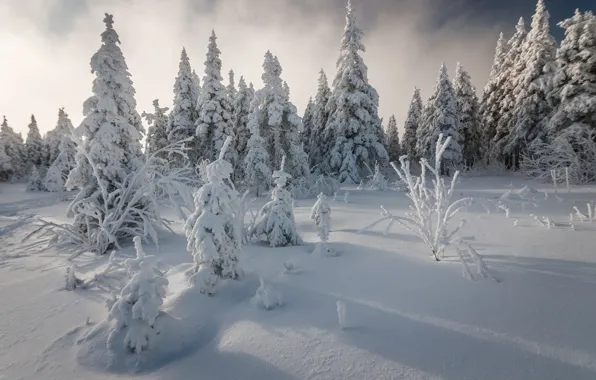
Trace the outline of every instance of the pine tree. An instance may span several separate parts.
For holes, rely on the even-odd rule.
[[[422,142],[421,157],[427,158],[431,161],[435,161],[434,152],[429,150],[431,146],[435,146],[440,134],[446,137],[451,137],[451,141],[444,153],[441,167],[442,173],[449,175],[449,169],[454,166],[457,167],[461,166],[463,162],[463,136],[460,129],[459,116],[457,110],[457,100],[453,88],[449,79],[445,64],[442,64],[440,71],[433,93],[429,99],[423,115],[422,126],[424,133],[419,141]]]
[[[201,89],[200,79],[198,75],[194,69],[192,69],[191,79],[193,86],[194,90],[193,93],[196,97],[192,103],[195,108],[200,95]]]
[[[327,109],[327,104],[331,96],[331,92],[325,72],[321,69],[318,81],[318,88],[314,103],[314,107],[312,117],[312,131],[310,135],[310,140],[308,144],[309,148],[309,160],[310,166],[314,168],[315,174],[328,173],[331,169],[326,165],[327,161],[323,159],[329,148],[332,142],[331,140],[327,141],[327,137],[325,131],[329,116]]]
[[[399,133],[398,131],[397,124],[394,114],[389,119],[386,132],[387,140],[387,148],[389,156],[389,160],[392,162],[397,162],[402,154],[399,137]]]
[[[224,182],[229,181],[233,171],[232,165],[224,159],[226,151],[233,140],[230,135],[224,142],[218,159],[207,165],[206,173],[209,181],[194,194],[195,210],[186,222],[185,231],[187,239],[187,250],[193,254],[195,266],[190,281],[200,287],[201,293],[212,294],[219,278],[237,279],[241,273],[238,264],[238,257],[241,251],[242,243],[242,235],[241,228],[237,220],[237,213],[239,209],[238,193]]]
[[[205,75],[203,81],[203,85],[197,108],[198,114],[196,133],[202,142],[202,150],[206,159],[213,160],[217,157],[227,136],[232,135],[231,105],[226,94],[226,89],[222,84],[220,52],[217,46],[217,38],[213,30],[209,41],[205,64]],[[234,165],[236,162],[237,157],[236,153],[233,149],[229,149],[226,153],[226,159]]]
[[[311,137],[313,129],[313,120],[314,104],[311,97],[309,99],[304,114],[302,118],[303,128],[301,135],[301,142],[303,147],[306,154],[310,154],[310,147]]]
[[[64,134],[59,146],[59,153],[48,169],[44,179],[44,185],[48,192],[60,192],[65,190],[65,184],[71,170],[76,167],[75,157],[76,155],[76,145],[69,134]]]
[[[27,174],[27,168],[25,164],[24,155],[25,150],[22,136],[14,131],[8,124],[6,117],[4,115],[0,130],[0,145],[2,145],[4,151],[9,158],[11,170],[6,173],[7,177],[6,180],[21,179],[26,178]]]
[[[200,142],[195,136],[195,125],[197,118],[196,108],[198,100],[200,86],[198,77],[191,68],[189,59],[185,49],[183,48],[181,53],[181,57],[178,74],[175,80],[173,88],[174,96],[173,103],[173,107],[169,115],[169,123],[167,133],[168,143],[171,144],[185,139],[194,138],[186,145],[189,149],[187,152],[192,165],[196,165],[202,155],[200,149]],[[178,166],[182,166],[181,158],[177,157],[173,158]]]
[[[28,168],[35,166],[39,168],[45,167],[44,152],[44,144],[34,115],[32,115],[30,124],[28,126],[29,131],[28,132],[26,141],[25,145],[26,151],[26,164]]]
[[[580,130],[585,129],[596,131],[596,84],[596,17],[590,12],[581,13],[577,9],[574,15],[558,24],[565,30],[565,36],[556,54],[557,72],[553,79],[553,88],[549,95],[549,100],[555,107],[552,117],[548,124],[548,136],[551,141],[569,129],[574,128],[577,135],[584,134]]]
[[[359,52],[366,50],[362,42],[363,32],[356,24],[356,19],[352,9],[350,0],[348,0],[347,7],[346,24],[341,43],[340,56],[337,62],[337,71],[333,84],[333,91],[328,103],[329,120],[326,127],[327,141],[332,141],[332,146],[329,152],[329,166],[332,172],[337,173],[339,181],[343,183],[360,183],[360,171],[367,165],[372,166],[377,160],[384,165],[388,162],[387,152],[379,138],[381,134],[381,124],[378,114],[378,95],[375,89],[368,83],[367,68]]]
[[[476,94],[476,89],[472,83],[470,76],[460,63],[458,63],[455,76],[453,82],[453,87],[457,102],[457,110],[459,117],[460,130],[463,135],[463,159],[465,164],[469,167],[473,166],[480,158],[480,152],[482,141],[478,114],[479,106],[478,98]]]
[[[482,138],[483,154],[484,160],[488,163],[491,149],[491,145],[496,133],[497,125],[501,112],[500,103],[502,92],[503,73],[505,70],[505,59],[508,52],[508,45],[504,37],[503,33],[500,33],[496,48],[493,62],[488,80],[483,90],[483,95],[480,105],[479,114]]]
[[[416,143],[417,145],[417,133],[421,120],[423,108],[422,100],[420,94],[420,89],[414,87],[414,93],[411,100],[404,126],[404,134],[402,142],[401,153],[407,155],[409,160],[412,161],[417,157]]]
[[[301,146],[299,133],[302,128],[302,122],[297,113],[296,107],[289,101],[289,88],[283,84],[281,77],[282,69],[278,59],[267,50],[263,66],[264,72],[262,76],[264,87],[255,94],[255,100],[249,123],[256,123],[260,135],[265,141],[265,146],[268,151],[269,161],[266,165],[270,168],[277,166],[283,156],[287,154],[286,167],[289,174],[296,180],[309,175],[308,158]]]
[[[31,173],[29,177],[27,185],[26,190],[30,192],[34,192],[45,191],[45,187],[44,186],[39,172],[36,166],[34,165],[31,169]]]
[[[146,141],[146,153],[151,154],[169,145],[167,131],[169,119],[166,113],[169,107],[159,107],[159,99],[153,100],[154,112],[150,113],[143,112],[141,116],[144,117],[149,125]]]
[[[68,136],[72,134],[74,128],[68,115],[62,107],[58,113],[58,120],[55,128],[47,132],[44,139],[44,145],[46,146],[45,159],[50,166],[56,159],[60,152],[60,145],[64,136]]]
[[[247,153],[244,160],[245,168],[245,181],[249,190],[258,197],[268,190],[270,185],[269,180],[271,173],[269,165],[270,160],[265,141],[261,136],[258,122],[260,110],[254,109],[249,117],[248,127],[251,132],[251,135],[247,143]],[[257,115],[252,114],[257,113]]]
[[[119,46],[119,37],[113,26],[113,15],[106,14],[104,20],[107,29],[101,34],[102,45],[91,59],[92,72],[95,76],[92,88],[93,95],[84,102],[84,118],[81,124],[75,131],[75,135],[83,140],[76,157],[76,166],[70,173],[66,185],[68,189],[79,188],[80,192],[69,207],[68,213],[74,216],[73,228],[82,234],[91,234],[94,230],[103,228],[97,223],[106,215],[97,215],[88,211],[110,210],[115,198],[107,194],[119,188],[129,174],[138,170],[143,162],[140,140],[144,132],[140,117],[136,110],[135,91],[125,59]],[[127,229],[121,229],[114,238],[118,239],[131,237]],[[139,200],[135,207],[142,211],[145,207],[143,201]]]
[[[493,103],[495,110],[499,115],[491,144],[491,154],[492,158],[511,166],[512,162],[511,157],[505,153],[505,148],[511,132],[510,125],[515,113],[515,101],[519,92],[518,86],[522,74],[525,67],[525,63],[522,59],[522,50],[527,34],[523,18],[520,19],[516,27],[516,32],[508,42],[508,47],[500,77],[499,75],[497,86],[499,92]]]
[[[0,181],[6,181],[10,179],[14,170],[12,166],[11,159],[6,152],[6,148],[1,139],[0,141]]]
[[[248,141],[250,137],[250,131],[248,128],[248,120],[250,113],[250,106],[254,96],[254,90],[252,87],[252,83],[248,88],[243,77],[241,76],[238,87],[238,92],[236,95],[233,107],[234,112],[232,116],[234,138],[233,145],[233,149],[238,153],[237,163],[234,168],[234,181],[240,181],[244,179],[245,167],[245,159],[248,152]]]
[[[505,154],[511,156],[514,164],[518,169],[521,156],[526,152],[529,145],[536,139],[544,136],[546,127],[544,121],[551,111],[550,107],[547,101],[547,87],[554,68],[554,62],[556,51],[556,45],[554,39],[549,32],[549,15],[542,0],[538,0],[532,22],[531,28],[522,47],[521,60],[524,64],[524,68],[519,77],[516,87],[518,91],[515,102],[513,115],[508,127],[510,131],[505,148]]]

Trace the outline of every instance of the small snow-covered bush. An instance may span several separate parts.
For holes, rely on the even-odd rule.
[[[187,250],[192,253],[194,261],[194,267],[191,272],[190,280],[191,284],[199,286],[201,293],[212,294],[219,278],[237,279],[240,275],[240,269],[238,265],[238,257],[242,247],[242,228],[238,214],[240,209],[237,191],[223,181],[228,180],[233,172],[232,165],[224,159],[226,150],[233,139],[229,136],[225,141],[218,159],[206,166],[206,171],[208,182],[194,193],[195,210],[186,221],[185,230],[187,241]]]
[[[268,242],[271,247],[276,247],[301,244],[301,240],[297,232],[295,222],[292,205],[292,197],[290,193],[286,188],[289,180],[292,177],[284,171],[285,157],[282,160],[280,170],[273,172],[274,183],[277,185],[272,192],[272,200],[265,204],[259,212],[256,223],[250,232],[250,235],[260,240]]]
[[[374,172],[369,168],[371,175],[368,177],[369,179],[366,185],[366,187],[376,190],[380,190],[382,191],[386,190],[389,186],[389,182],[382,172],[380,166],[378,162],[376,162]]]
[[[65,281],[65,290],[69,290],[70,291],[75,289],[84,285],[84,281],[80,279],[76,276],[76,267],[77,266],[73,265],[71,266],[66,268]]]
[[[550,143],[537,140],[529,147],[529,153],[522,159],[521,168],[528,176],[547,182],[554,180],[561,183],[578,184],[590,182],[596,180],[596,132],[583,127],[570,127]]]
[[[115,248],[121,249],[121,242],[136,236],[148,237],[158,246],[158,232],[163,229],[169,229],[168,222],[160,213],[160,209],[164,206],[173,208],[179,212],[180,216],[184,218],[184,209],[193,210],[192,197],[192,171],[189,166],[181,168],[170,167],[167,159],[162,158],[178,155],[186,156],[184,144],[187,140],[182,140],[157,151],[145,157],[144,161],[137,170],[127,175],[121,183],[109,185],[101,180],[97,181],[98,189],[93,195],[81,190],[69,207],[69,216],[74,214],[75,220],[73,224],[58,225],[52,222],[40,220],[41,226],[36,232],[48,237],[46,240],[49,245],[60,245],[62,249],[72,253],[71,258],[88,251],[103,254]],[[84,156],[96,178],[100,179],[101,165],[98,165],[83,147],[84,142],[79,140],[79,154]]]
[[[320,174],[318,175],[312,175],[309,177],[302,177],[293,183],[291,187],[291,194],[294,199],[304,199],[314,197],[321,193],[331,196],[340,190],[340,184],[336,179]]]
[[[400,158],[401,170],[393,163],[391,164],[402,181],[407,184],[409,191],[407,195],[413,203],[405,217],[395,216],[382,206],[382,218],[362,229],[361,231],[369,229],[383,221],[389,221],[386,233],[396,221],[417,236],[429,246],[432,258],[440,262],[447,246],[454,244],[464,267],[469,268],[462,254],[467,252],[477,265],[485,266],[480,256],[463,240],[456,236],[466,222],[463,218],[455,228],[450,225],[450,221],[464,208],[472,204],[472,198],[464,198],[453,200],[459,171],[455,172],[449,186],[440,175],[443,154],[451,140],[451,136],[446,139],[440,134],[435,147],[435,161],[432,167],[425,158],[420,160],[422,170],[420,177],[414,177],[410,171],[410,163],[405,155]],[[433,175],[432,188],[427,188],[427,170]],[[459,247],[465,245],[465,249]]]
[[[331,218],[331,208],[326,195],[322,193],[318,197],[318,198],[311,211],[310,219],[314,220],[318,235],[321,241],[317,245],[313,253],[316,253],[328,256],[333,256],[332,250],[328,248],[326,243],[329,239]]]
[[[31,173],[29,177],[27,185],[26,190],[30,192],[34,192],[45,191],[45,187],[42,182],[40,174],[36,166],[33,166]]]
[[[283,304],[282,296],[279,290],[274,288],[270,282],[260,277],[260,285],[256,292],[255,296],[255,300],[257,304],[264,308],[269,310],[278,306],[282,306]]]
[[[150,348],[160,332],[156,322],[160,315],[168,284],[168,280],[157,272],[153,260],[142,260],[137,271],[120,293],[119,297],[115,301],[107,303],[110,307],[108,320],[114,320],[108,340],[108,348],[115,351],[121,345],[138,354]],[[118,340],[123,336],[119,333],[125,330],[123,341]],[[137,256],[143,256],[137,252]]]

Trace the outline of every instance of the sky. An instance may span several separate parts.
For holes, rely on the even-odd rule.
[[[318,72],[322,67],[331,81],[335,74],[335,64],[339,51],[339,44],[345,21],[345,0],[0,0],[0,13],[4,16],[0,26],[0,115],[6,115],[11,126],[25,136],[31,113],[36,115],[42,134],[55,127],[59,107],[64,107],[76,126],[82,120],[82,104],[91,93],[92,76],[89,64],[90,58],[100,45],[100,33],[104,30],[103,13],[112,13],[137,94],[138,113],[153,111],[152,100],[158,98],[162,106],[171,106],[174,84],[182,47],[186,47],[193,66],[202,79],[209,33],[215,29],[222,54],[224,85],[228,80],[227,71],[234,69],[237,82],[240,75],[260,88],[264,53],[269,50],[278,57],[283,68],[282,78],[290,85],[291,100],[302,113],[309,97],[316,95]],[[500,31],[510,36],[519,17],[523,15],[528,26],[535,6],[535,0],[352,0],[359,26],[363,29],[366,51],[363,55],[368,68],[369,79],[380,95],[380,114],[386,120],[394,113],[400,127],[405,118],[414,86],[421,88],[423,100],[431,94],[440,66],[444,61],[452,76],[458,61],[469,71],[480,93],[491,66],[496,40]],[[561,34],[555,22],[572,15],[575,8],[589,10],[590,0],[545,0],[553,22],[553,33],[559,40]]]

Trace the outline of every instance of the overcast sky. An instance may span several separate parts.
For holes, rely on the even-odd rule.
[[[31,113],[36,115],[42,133],[54,127],[59,107],[65,107],[76,126],[82,117],[82,104],[91,92],[90,56],[99,48],[104,12],[114,13],[115,24],[137,93],[138,112],[152,111],[152,99],[159,98],[162,105],[170,106],[173,98],[172,87],[178,68],[181,47],[186,47],[193,66],[202,78],[207,43],[210,30],[215,28],[223,64],[225,85],[230,68],[253,84],[260,88],[263,56],[268,49],[278,57],[284,70],[282,76],[290,86],[292,99],[301,113],[309,98],[316,93],[318,72],[322,67],[332,81],[344,22],[344,0],[0,0],[0,13],[4,16],[0,26],[0,114],[6,114],[11,126],[25,135]],[[452,76],[458,60],[468,69],[477,87],[482,88],[491,65],[498,31],[511,35],[518,17],[526,16],[528,26],[535,4],[533,0],[352,0],[359,24],[365,32],[364,42],[367,48],[364,58],[369,70],[369,80],[380,94],[380,113],[386,120],[393,113],[402,124],[414,86],[421,87],[423,99],[428,96],[434,84],[441,62],[445,62]],[[572,15],[574,8],[589,4],[589,0],[546,0],[554,21]]]

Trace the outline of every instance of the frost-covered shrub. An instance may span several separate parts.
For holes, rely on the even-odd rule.
[[[219,158],[207,166],[206,171],[209,182],[204,185],[194,194],[195,210],[186,221],[185,230],[187,241],[187,250],[193,254],[194,266],[190,278],[191,284],[199,286],[201,293],[212,294],[219,278],[237,279],[240,275],[240,269],[238,265],[238,257],[241,251],[242,241],[242,227],[238,220],[239,204],[237,191],[223,181],[229,180],[233,172],[233,167],[228,161],[224,160],[225,152],[233,138],[228,137],[221,150]]]
[[[331,217],[331,208],[326,195],[322,193],[318,197],[317,201],[314,205],[311,211],[310,218],[312,220],[314,220],[317,230],[317,234],[323,243],[329,240]]]
[[[271,247],[294,245],[300,244],[301,240],[297,233],[296,228],[292,205],[292,197],[290,193],[287,189],[288,181],[292,176],[284,172],[285,157],[283,157],[280,170],[274,172],[273,176],[276,186],[272,192],[272,200],[264,205],[259,212],[255,225],[251,230],[250,235],[260,240],[268,242]]]
[[[30,192],[35,192],[44,191],[46,190],[42,182],[41,177],[38,170],[36,166],[33,166],[31,173],[29,177],[27,185],[26,190]]]
[[[72,265],[72,266],[66,268],[65,281],[65,290],[73,290],[84,285],[84,281],[80,279],[76,276],[76,265]]]
[[[120,345],[138,354],[150,348],[160,332],[156,323],[161,313],[161,307],[167,291],[168,280],[158,273],[155,267],[155,263],[151,260],[142,260],[137,271],[120,293],[119,297],[110,306],[108,320],[114,320],[108,340],[108,349],[117,350]],[[122,337],[122,330],[126,331],[123,341],[118,340]]]
[[[479,273],[485,273],[486,269],[480,255],[466,242],[456,235],[466,223],[463,218],[456,227],[452,227],[450,222],[457,213],[472,203],[472,198],[464,198],[453,200],[459,171],[455,172],[449,187],[440,175],[443,154],[451,140],[451,136],[446,139],[440,133],[435,148],[435,161],[432,167],[424,157],[420,162],[422,170],[420,177],[414,177],[410,171],[410,163],[405,155],[400,157],[401,169],[392,163],[394,169],[402,181],[406,183],[409,191],[408,196],[412,202],[410,210],[405,217],[395,216],[382,206],[382,218],[365,227],[361,231],[367,230],[384,221],[390,221],[385,231],[387,233],[396,221],[418,237],[429,246],[432,258],[440,262],[447,246],[454,245],[463,266],[466,277],[474,278],[463,255],[465,253],[473,259]],[[428,189],[426,175],[428,170],[433,176],[433,189]]]
[[[260,285],[256,292],[255,296],[255,300],[257,304],[264,308],[268,310],[277,306],[282,306],[283,302],[281,292],[278,290],[273,288],[272,284],[268,281],[260,277]]]
[[[292,185],[292,197],[295,199],[302,199],[314,197],[321,193],[331,196],[340,190],[340,183],[335,179],[331,177],[320,174],[318,175],[312,175],[308,177],[302,177]]]
[[[378,162],[376,162],[374,172],[371,171],[371,175],[369,177],[368,183],[365,185],[368,187],[375,190],[379,190],[384,191],[389,187],[389,182],[385,176],[382,172],[380,166]]]

